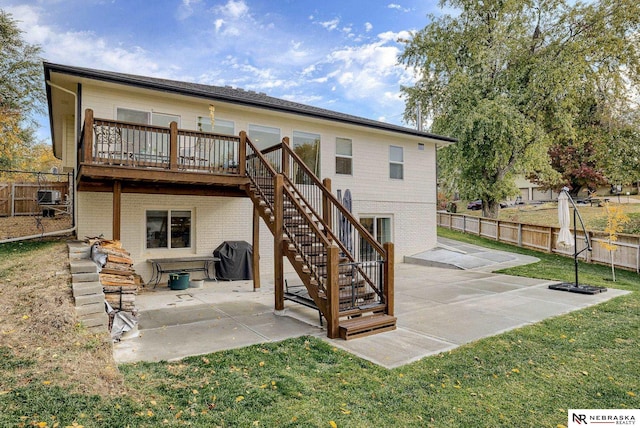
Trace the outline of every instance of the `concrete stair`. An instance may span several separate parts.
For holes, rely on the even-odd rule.
[[[76,311],[80,321],[89,331],[97,333],[108,332],[109,318],[105,308],[105,298],[102,285],[99,278],[98,267],[90,258],[90,247],[85,243],[74,242],[68,244],[70,264],[70,270],[72,277],[72,290],[75,301]]]

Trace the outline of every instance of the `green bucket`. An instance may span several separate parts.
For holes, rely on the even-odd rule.
[[[184,290],[189,288],[189,281],[190,277],[189,273],[185,272],[175,273],[169,274],[169,278],[168,285],[170,289],[175,290]]]

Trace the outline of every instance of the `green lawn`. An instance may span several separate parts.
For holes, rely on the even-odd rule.
[[[69,392],[68,388],[42,382],[46,375],[38,372],[34,362],[17,357],[13,349],[0,344],[0,426],[81,426],[148,427],[166,426],[229,427],[425,427],[556,427],[566,425],[568,408],[638,408],[640,392],[638,326],[640,322],[640,279],[636,273],[617,270],[617,283],[609,282],[610,272],[608,266],[580,265],[580,282],[635,291],[630,294],[599,305],[483,340],[392,370],[387,370],[332,347],[322,340],[306,337],[190,358],[177,362],[127,364],[119,367],[124,376],[123,389],[136,393],[112,397]],[[515,248],[479,238],[441,229],[442,236],[538,256],[542,260],[534,265],[508,269],[505,273],[571,281],[573,277],[573,259]],[[32,375],[33,382],[18,381],[14,373],[19,367],[23,376]]]

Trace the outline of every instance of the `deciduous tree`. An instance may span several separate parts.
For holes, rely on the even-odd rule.
[[[602,0],[587,4],[556,0],[442,0],[439,4],[459,10],[459,15],[430,16],[431,23],[408,39],[399,61],[415,69],[417,79],[414,86],[401,88],[407,100],[404,119],[411,121],[415,117],[416,107],[420,104],[423,116],[432,118],[432,131],[456,137],[457,143],[440,151],[439,156],[443,157],[441,173],[445,176],[457,176],[456,180],[445,178],[444,182],[455,182],[463,199],[483,199],[483,216],[497,217],[500,199],[517,194],[513,179],[516,174],[534,171],[552,181],[563,182],[560,174],[551,168],[547,150],[557,141],[575,141],[581,131],[580,106],[589,95],[602,95],[602,108],[610,107],[609,111],[622,111],[630,86],[637,85],[640,72],[640,56],[635,46],[640,22],[640,5],[634,0]]]
[[[44,103],[44,88],[42,78],[40,47],[25,42],[21,32],[10,14],[0,9],[0,168],[5,169],[16,168],[15,164],[20,155],[24,155],[26,151],[34,142],[34,114],[42,112]]]

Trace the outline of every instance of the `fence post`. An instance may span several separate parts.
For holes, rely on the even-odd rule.
[[[585,260],[587,263],[591,263],[592,261],[592,251],[586,251]],[[593,243],[593,235],[592,231],[587,231],[588,236],[590,244],[592,241]]]
[[[523,241],[522,232],[522,223],[518,223],[518,246],[521,247],[522,247],[522,239]]]
[[[500,222],[498,219],[496,222],[496,241],[500,242]]]
[[[549,227],[549,242],[548,249],[549,253],[553,253],[553,227]]]
[[[466,233],[466,220],[467,216],[465,215],[463,215],[463,233]]]

